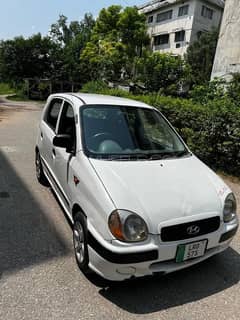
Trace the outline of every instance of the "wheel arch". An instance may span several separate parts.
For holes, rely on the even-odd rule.
[[[87,217],[85,213],[79,204],[75,203],[72,208],[72,217],[74,221],[75,219],[75,217],[77,213],[81,213],[87,220]]]

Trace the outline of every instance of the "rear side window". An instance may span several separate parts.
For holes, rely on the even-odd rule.
[[[60,99],[54,99],[51,101],[45,116],[45,122],[55,131],[59,114],[59,113],[61,109],[62,104],[62,100]]]

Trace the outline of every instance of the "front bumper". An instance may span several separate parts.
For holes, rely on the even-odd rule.
[[[161,242],[159,235],[154,235],[146,245],[133,245],[130,247],[117,241],[101,243],[89,232],[88,242],[89,256],[89,265],[91,269],[106,279],[114,281],[120,281],[134,277],[140,277],[157,273],[166,274],[189,267],[209,258],[210,257],[227,249],[238,229],[238,222],[237,220],[227,224],[223,224],[220,229],[216,232],[192,239],[191,239],[168,243]],[[186,261],[181,263],[176,263],[176,255],[178,244],[186,244],[190,242],[203,240],[208,239],[207,249],[204,256]]]

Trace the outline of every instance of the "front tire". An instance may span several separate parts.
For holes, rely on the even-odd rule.
[[[35,155],[35,159],[36,175],[37,179],[39,183],[45,186],[49,186],[48,180],[47,179],[44,173],[42,166],[41,157],[39,151],[36,151]]]
[[[75,255],[76,261],[80,269],[83,273],[89,273],[90,269],[89,268],[89,258],[87,240],[87,226],[86,219],[82,213],[78,212],[76,214],[74,218],[73,233],[73,240]]]

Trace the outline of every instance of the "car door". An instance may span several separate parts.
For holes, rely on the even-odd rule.
[[[55,151],[54,166],[54,173],[58,180],[59,186],[60,195],[65,205],[69,208],[71,200],[69,182],[70,184],[69,178],[72,176],[71,171],[72,171],[71,164],[75,160],[76,144],[76,128],[74,112],[73,106],[69,102],[65,101],[64,102],[60,117],[59,122],[57,134],[66,134],[71,136],[72,145],[71,150],[67,152],[65,148],[54,147]]]
[[[63,99],[59,98],[53,98],[49,103],[49,104],[44,115],[43,120],[40,127],[40,132],[41,146],[40,151],[42,162],[47,173],[50,179],[54,182],[55,178],[54,175],[54,171],[53,162],[55,158],[55,151],[53,147],[53,139],[56,133],[60,113],[63,103]]]

